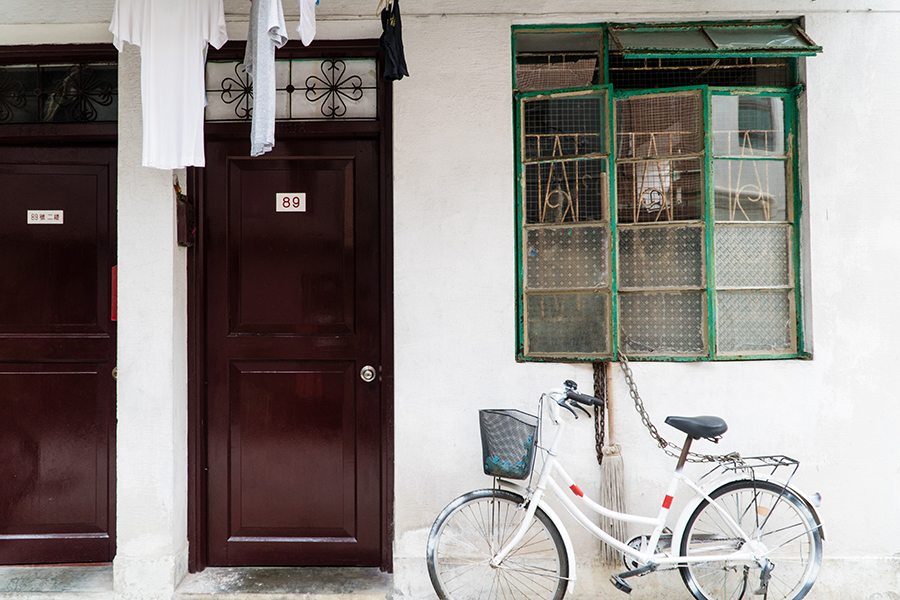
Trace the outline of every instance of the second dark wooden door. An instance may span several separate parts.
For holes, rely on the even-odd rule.
[[[116,328],[111,319],[111,269],[115,262],[115,192],[116,150],[113,146],[29,147],[0,146],[0,564],[98,562],[111,561],[114,553],[115,429],[115,383],[112,376],[116,354]]]
[[[381,401],[379,380],[365,382],[359,374],[366,365],[379,369],[381,314],[379,303],[379,184],[377,143],[364,140],[279,141],[276,151],[263,158],[249,159],[245,140],[208,142],[204,179],[206,314],[207,521],[209,565],[379,565],[381,560]]]

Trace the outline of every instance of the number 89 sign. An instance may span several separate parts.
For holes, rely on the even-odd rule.
[[[306,193],[276,193],[276,212],[306,212]]]

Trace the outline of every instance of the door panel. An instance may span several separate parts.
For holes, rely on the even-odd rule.
[[[115,187],[115,149],[92,147],[70,148],[0,147],[0,386],[0,489],[0,564],[83,562],[110,562],[114,548],[114,472],[115,386],[111,374],[115,359],[115,326],[110,320],[110,271],[115,262],[113,191]]]
[[[376,142],[355,140],[279,141],[277,151],[262,160],[245,158],[245,142],[208,142],[205,176],[205,225],[208,512],[209,559],[210,565],[379,565],[381,561],[381,402],[379,381],[364,383],[358,374],[364,365],[380,365],[380,354],[378,160]],[[276,211],[277,193],[305,194],[305,212]]]

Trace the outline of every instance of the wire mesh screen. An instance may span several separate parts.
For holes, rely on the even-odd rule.
[[[598,60],[595,55],[578,53],[531,53],[529,54],[519,54],[517,58],[516,79],[517,89],[522,92],[590,86],[598,80]]]
[[[623,227],[619,229],[619,251],[618,256],[619,272],[619,284],[621,288],[704,287],[703,248],[703,236],[704,230],[702,226],[684,227],[667,226],[663,227]]]
[[[625,354],[644,355],[698,355],[706,353],[705,321],[704,316],[705,293],[700,291],[680,292],[632,292],[619,294],[619,310],[620,344]]]
[[[573,223],[604,220],[608,198],[609,185],[606,159],[571,159],[525,164],[525,212],[526,224]]]
[[[525,160],[572,157],[590,154],[606,154],[606,146],[604,136],[607,110],[605,93],[588,96],[575,96],[528,100],[523,102],[525,147],[524,152]]]
[[[609,247],[609,234],[606,226],[596,227],[532,228],[526,230],[526,250],[525,254],[526,274],[526,288],[561,289],[599,287],[607,287],[609,283],[608,265]]]
[[[609,295],[604,293],[585,292],[581,293],[535,294],[530,292],[525,294],[526,314],[526,352],[531,355],[604,355],[609,353]]]
[[[700,158],[682,160],[660,159],[624,162],[618,162],[616,183],[618,207],[617,211],[619,223],[650,223],[676,221],[701,220],[703,216],[703,162]]]
[[[690,59],[679,58],[627,59],[620,53],[610,53],[609,58],[609,78],[614,87],[621,89],[654,89],[698,85],[730,87],[734,86],[779,87],[790,87],[796,83],[792,64],[793,58],[712,58]]]
[[[715,263],[716,283],[717,287],[769,287],[789,285],[790,275],[790,267],[789,256],[792,233],[790,225],[717,225],[715,231]]]
[[[793,351],[794,327],[794,319],[791,309],[793,290],[731,290],[717,292],[717,348],[719,352],[732,354],[737,353],[784,353]]]
[[[640,159],[702,154],[704,145],[702,94],[699,90],[689,92],[635,96],[617,99],[616,107],[617,159]]]

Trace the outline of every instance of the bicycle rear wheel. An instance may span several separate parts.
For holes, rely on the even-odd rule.
[[[566,592],[569,568],[565,547],[558,529],[539,507],[524,537],[497,569],[490,566],[491,559],[513,536],[525,517],[522,497],[509,491],[485,489],[467,493],[450,503],[437,518],[428,537],[427,556],[428,572],[437,595],[442,600],[508,599],[527,600],[561,600]]]
[[[790,490],[772,482],[743,480],[725,484],[709,495],[746,533],[751,542],[766,547],[765,555],[774,565],[768,585],[767,600],[799,600],[806,595],[816,579],[822,558],[822,540],[820,528],[815,517],[802,499]],[[697,600],[736,600],[749,597],[760,588],[761,567],[755,562],[718,561],[687,564],[680,568],[683,582]],[[744,539],[735,533],[718,510],[705,499],[696,509],[687,522],[681,541],[681,556],[721,555],[740,550],[745,544]]]

